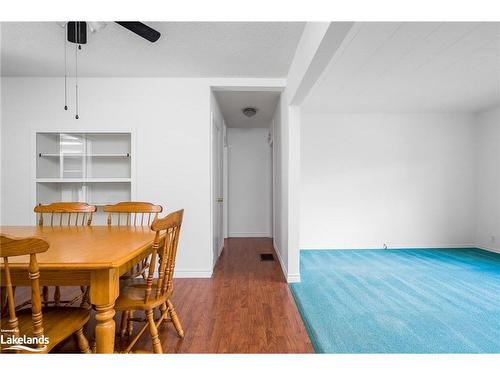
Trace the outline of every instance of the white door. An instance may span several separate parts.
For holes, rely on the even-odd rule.
[[[224,202],[223,185],[223,130],[222,121],[218,121],[214,117],[212,112],[211,118],[212,126],[212,196],[213,200],[212,206],[213,220],[213,249],[214,265],[223,248],[224,241],[223,232],[223,206]]]

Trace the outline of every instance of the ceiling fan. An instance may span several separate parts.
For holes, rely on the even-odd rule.
[[[77,51],[81,49],[81,44],[87,44],[87,25],[92,33],[98,32],[108,25],[106,22],[95,22],[75,21],[65,22],[59,23],[61,27],[65,28],[64,49],[64,110],[68,110],[67,99],[67,52],[66,43],[69,42],[75,44],[75,108],[76,110],[75,119],[79,119],[79,112],[78,108],[79,104],[78,95],[78,55]],[[119,25],[125,28],[150,42],[154,43],[160,38],[161,34],[156,30],[141,22],[133,21],[114,21]]]
[[[72,43],[83,44],[87,44],[87,27],[88,25],[91,32],[98,32],[106,26],[107,22],[95,22],[75,21],[71,21],[63,24],[67,26],[67,40]],[[141,37],[151,42],[156,42],[161,36],[160,32],[141,22],[131,21],[116,21],[116,23]]]

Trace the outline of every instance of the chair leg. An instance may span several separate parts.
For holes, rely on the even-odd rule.
[[[4,297],[6,293],[6,288],[2,286],[0,286],[0,313],[3,313],[5,307],[4,298]],[[0,314],[0,316],[3,316],[3,314]]]
[[[60,305],[61,295],[60,287],[56,285],[54,293],[54,298],[55,306],[59,306]]]
[[[7,314],[6,313],[8,308],[7,297],[7,292],[6,287],[1,286],[0,289],[0,317],[2,317]]]
[[[134,311],[130,310],[132,311],[128,311],[128,315],[127,320],[128,320],[127,325],[127,333],[129,337],[131,337],[133,333],[134,326],[134,322],[131,320],[134,316]]]
[[[128,324],[129,312],[130,311],[123,311],[121,315],[120,332],[119,330],[120,337],[124,337],[126,333]]]
[[[83,327],[76,332],[75,331],[76,340],[77,338],[78,347],[81,353],[91,354],[92,352],[90,348],[89,343],[83,332]]]
[[[49,297],[49,290],[48,286],[43,286],[42,290],[42,294],[44,306],[46,306],[48,305]]]
[[[162,323],[162,322],[167,320],[167,314],[164,313],[167,311],[167,307],[166,303],[163,303],[159,308],[160,314],[161,319],[162,317],[162,321],[157,324],[157,325]]]
[[[159,339],[158,332],[155,322],[154,317],[153,310],[147,310],[146,313],[150,334],[152,339],[153,347],[153,352],[156,354],[161,354],[162,350],[161,343]]]
[[[184,333],[179,319],[174,309],[174,307],[171,301],[167,299],[167,306],[170,317],[179,337],[182,338],[184,337]]]
[[[80,288],[82,292],[82,298],[80,306],[82,309],[87,303],[91,308],[91,304],[89,296],[90,292],[90,286],[84,287],[85,286],[81,286]]]
[[[0,306],[1,310],[0,317],[3,317],[4,315],[8,315],[8,297],[7,288],[3,286],[0,286]],[[15,286],[12,286],[13,297],[14,296],[15,298]]]

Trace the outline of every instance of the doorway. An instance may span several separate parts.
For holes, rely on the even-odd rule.
[[[219,89],[212,89],[211,101],[212,167],[212,198],[213,244],[214,266],[224,246],[224,239],[234,237],[273,238],[275,222],[273,201],[274,201],[273,187],[275,179],[273,175],[273,130],[276,116],[279,116],[280,89],[265,90],[251,89]]]

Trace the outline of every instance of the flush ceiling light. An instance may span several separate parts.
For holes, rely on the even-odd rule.
[[[243,114],[248,117],[252,117],[257,113],[257,109],[253,107],[245,107],[247,108],[243,108],[242,111]]]

